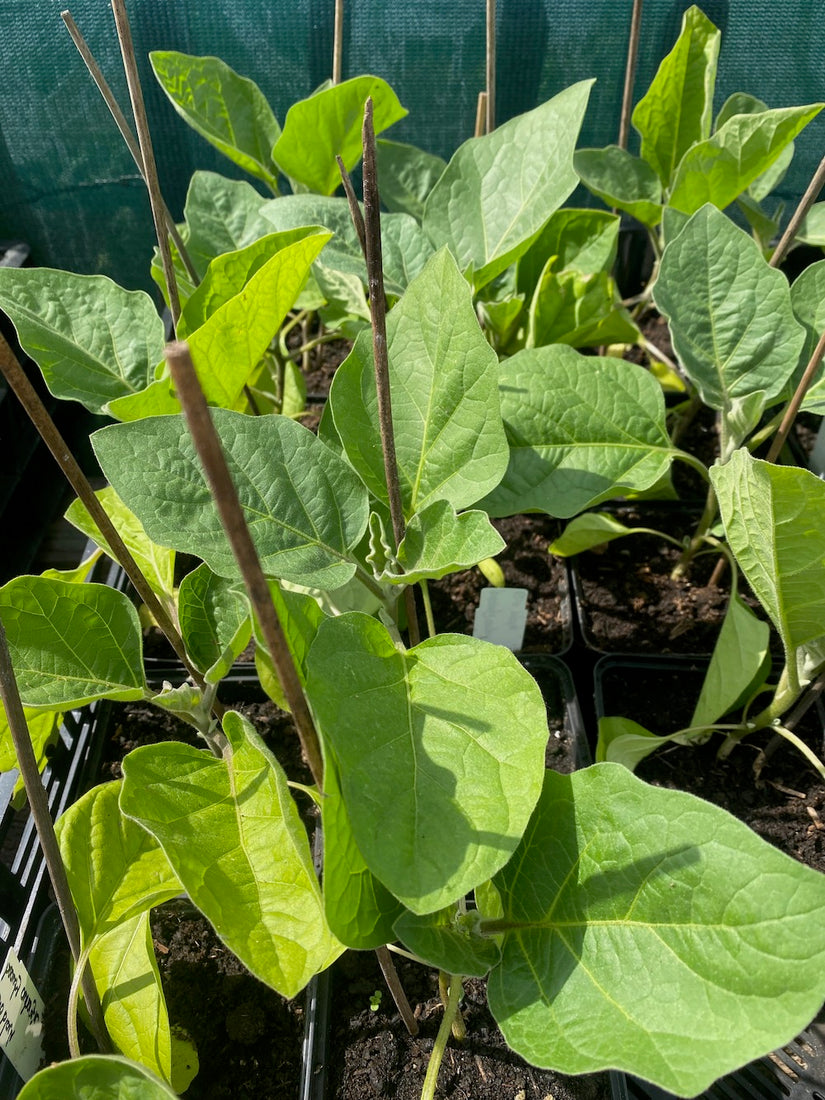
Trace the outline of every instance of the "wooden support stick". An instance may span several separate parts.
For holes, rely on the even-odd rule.
[[[142,156],[139,145],[88,45],[68,10],[61,12],[61,16],[73,41],[111,114],[144,182],[145,178]],[[172,216],[161,198],[163,216],[167,230],[172,239],[191,280],[197,286],[199,278]]]
[[[226,534],[237,563],[296,726],[307,761],[318,789],[322,790],[323,766],[320,744],[299,677],[243,512],[229,469],[186,343],[178,341],[167,348],[166,355],[173,381]]]
[[[78,918],[55,832],[47,797],[42,781],[13,670],[4,627],[0,620],[0,692],[19,768],[24,784],[29,805],[71,952],[76,965],[81,955],[81,939]],[[94,1035],[100,1049],[105,1052],[111,1051],[96,986],[90,968],[86,965],[82,978],[82,990],[89,1013]]]
[[[478,94],[474,133],[474,137],[482,137],[485,131],[486,113],[487,93],[483,91]]]
[[[496,0],[487,0],[486,5],[486,102],[485,106],[486,134],[492,133],[495,128],[496,58]]]
[[[157,170],[133,46],[132,37],[124,0],[112,0],[112,7],[133,111],[143,167],[143,176],[146,183],[169,299],[169,303],[174,326],[178,324],[181,310],[179,296],[163,213],[164,205],[160,190]]]
[[[626,149],[632,108],[632,101],[637,61],[643,0],[633,0],[633,4],[627,57],[618,142],[619,148]]]
[[[333,56],[332,82],[335,86],[340,83],[342,78],[344,14],[344,0],[335,0],[334,23]]]
[[[811,181],[788,224],[769,262],[771,267],[778,267],[786,255],[805,217],[825,184],[825,157],[823,157]]]
[[[786,408],[768,454],[767,461],[775,462],[785,442],[806,394],[820,366],[825,348],[825,332],[823,332],[813,352],[802,378]]]

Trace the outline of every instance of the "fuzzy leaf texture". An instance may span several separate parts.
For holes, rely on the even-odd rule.
[[[605,763],[565,776],[547,771],[542,795],[523,842],[509,865],[493,879],[503,904],[502,959],[488,979],[489,1005],[509,1045],[533,1064],[575,1074],[614,1068],[635,1074],[681,1096],[695,1096],[719,1077],[789,1041],[809,1022],[822,1003],[825,929],[816,917],[825,903],[825,878],[775,849],[726,812],[686,793],[649,787],[620,765]]]
[[[290,793],[284,772],[246,718],[229,711],[222,724],[230,746],[221,760],[207,752],[174,742],[136,749],[123,761],[124,781],[120,808],[156,837],[190,898],[212,924],[221,939],[256,976],[286,997],[296,996],[314,974],[328,967],[343,950],[327,928],[305,829]]]
[[[307,694],[318,721],[326,755],[334,757],[355,843],[370,871],[413,912],[424,914],[446,906],[486,879],[506,862],[521,836],[540,788],[547,735],[545,707],[535,681],[504,648],[457,635],[440,635],[402,653],[381,623],[362,614],[352,613],[323,621],[308,656]]]

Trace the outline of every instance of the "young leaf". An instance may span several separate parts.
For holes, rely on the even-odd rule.
[[[770,110],[757,114],[737,115],[729,119],[719,131],[710,138],[695,145],[687,152],[678,167],[668,201],[671,207],[690,215],[709,202],[722,210],[774,165],[786,147],[807,124],[822,110],[822,103],[797,107]]]
[[[789,660],[797,648],[825,635],[825,484],[812,473],[797,467],[779,466],[751,458],[746,450],[737,450],[726,465],[713,465],[709,473],[718,498],[727,540],[744,574],[781,637]]]
[[[294,997],[314,974],[329,966],[343,950],[328,930],[305,830],[281,768],[247,719],[229,711],[222,722],[230,746],[222,759],[180,743],[170,742],[134,750],[123,761],[122,809],[156,837],[193,902],[212,923],[222,940],[255,975],[286,997]]]
[[[196,57],[173,51],[154,51],[149,55],[156,77],[178,113],[194,129],[228,158],[248,172],[264,182],[277,194],[277,169],[271,158],[271,151],[280,134],[280,127],[266,99],[253,80],[239,75],[222,61],[214,57]]]
[[[180,586],[178,611],[181,633],[188,654],[208,683],[218,683],[229,671],[232,664],[249,642],[251,634],[251,623],[245,603],[232,588],[233,583],[213,573],[206,564],[202,564],[183,578]]]
[[[653,733],[629,718],[608,716],[598,718],[598,737],[595,758],[597,763],[608,761],[620,764],[631,771],[645,758],[663,745],[675,739]]]
[[[423,579],[437,579],[457,570],[469,568],[486,558],[493,557],[505,548],[505,542],[491,524],[485,512],[470,511],[457,514],[446,500],[437,500],[412,517],[406,528],[406,534],[398,549],[397,560],[403,572],[399,574],[385,573],[381,579],[396,583],[414,584]]]
[[[471,291],[445,248],[431,259],[387,317],[387,339],[397,459],[405,517],[409,518],[435,500],[444,498],[456,511],[471,506],[500,480],[507,463],[507,445],[499,413],[497,356],[484,338],[472,306]],[[376,499],[388,501],[379,433],[371,338],[367,332],[357,339],[352,352],[335,374],[329,402],[336,429],[348,458]]]
[[[668,319],[676,353],[705,404],[726,414],[735,400],[763,390],[767,401],[781,393],[795,368],[804,339],[804,332],[794,316],[787,281],[782,273],[769,267],[752,238],[709,204],[692,216],[683,230],[665,249],[654,291],[655,304]]]
[[[623,767],[606,762],[565,777],[548,770],[541,798],[519,851],[493,881],[504,904],[502,959],[488,979],[489,1005],[509,1045],[533,1064],[575,1074],[614,1068],[632,1073],[678,1095],[693,1096],[709,1087],[716,1078],[789,1041],[811,1018],[822,1002],[825,929],[810,917],[825,905],[825,878],[772,847],[723,810],[686,793],[648,787]]]
[[[560,557],[569,557],[634,533],[651,533],[649,528],[627,527],[605,512],[589,512],[571,519],[560,536],[552,542],[548,548],[549,552]]]
[[[330,589],[343,584],[356,572],[352,552],[366,529],[369,508],[366,490],[350,467],[303,426],[283,416],[255,417],[217,409],[212,414],[265,572],[299,584]],[[157,417],[134,424],[111,425],[96,432],[92,443],[106,476],[155,541],[201,557],[220,576],[235,577],[239,574],[186,426],[175,417]]]
[[[390,211],[411,214],[419,223],[423,217],[425,200],[448,165],[443,159],[411,145],[380,139],[376,144],[377,167],[382,201]]]
[[[617,216],[601,210],[564,208],[554,213],[530,249],[518,261],[515,286],[510,293],[532,294],[549,260],[554,257],[553,271],[572,270],[587,274],[611,271],[616,258],[620,221]]]
[[[136,609],[126,595],[104,585],[90,583],[81,585],[33,576],[19,576],[0,588],[0,611],[23,704],[34,708],[52,710],[82,706],[100,697],[128,701],[144,698],[145,688],[142,660],[142,636]]]
[[[171,597],[174,591],[174,552],[151,541],[137,518],[123,503],[111,487],[107,487],[97,491],[95,495],[112,521],[118,533],[154,592],[161,596]],[[74,500],[65,513],[65,518],[74,526],[93,540],[115,561],[115,556],[80,498]]]
[[[641,157],[654,168],[665,188],[669,187],[677,165],[690,147],[708,137],[710,132],[717,61],[721,38],[720,32],[695,5],[684,12],[680,34],[672,50],[663,60],[647,92],[633,111],[632,122],[641,136]]]
[[[544,704],[535,682],[505,648],[456,635],[440,635],[402,653],[379,621],[356,612],[323,622],[308,657],[307,693],[318,721],[326,752],[334,757],[355,842],[371,872],[414,913],[430,913],[454,901],[502,866],[517,845],[540,787],[547,733]]]
[[[758,618],[738,595],[732,595],[713,653],[695,710],[689,724],[691,727],[712,725],[729,712],[749,690],[759,686],[769,670],[769,625]]]
[[[104,276],[88,276],[44,268],[21,269],[0,266],[0,307],[13,321],[22,347],[37,363],[51,392],[60,399],[78,401],[93,413],[107,413],[109,401],[144,389],[153,380],[155,365],[163,358],[164,326],[150,297],[142,291],[126,291]]]
[[[662,219],[662,183],[648,162],[615,145],[611,145],[601,149],[581,149],[574,154],[574,167],[584,185],[607,204],[627,212],[648,227],[655,227]]]
[[[571,86],[544,104],[503,124],[490,135],[468,140],[456,152],[426,200],[423,227],[437,248],[447,243],[463,272],[472,269],[475,290],[482,288],[526,252],[552,214],[561,206],[578,181],[571,161],[593,81],[584,81]]]
[[[480,935],[477,930],[478,913],[461,914],[455,904],[432,914],[418,916],[404,910],[395,922],[394,933],[406,947],[432,966],[450,973],[483,978],[500,959],[500,952],[495,940]]]
[[[86,1055],[76,1059],[54,1064],[40,1071],[26,1083],[18,1094],[18,1100],[64,1100],[68,1097],[93,1098],[103,1097],[107,1100],[176,1100],[176,1093],[145,1068],[122,1057],[109,1055]]]
[[[553,262],[549,261],[538,283],[530,306],[526,347],[533,347],[564,343],[576,347],[616,343],[633,343],[639,338],[639,331],[627,311],[620,307],[615,282],[605,271],[587,275],[576,271],[555,272]]]
[[[522,351],[502,363],[500,382],[502,413],[510,442],[510,463],[501,483],[481,504],[493,517],[537,510],[566,519],[601,501],[633,491],[648,489],[664,478],[676,453],[666,431],[664,399],[660,385],[653,376],[636,365],[608,357],[586,357],[562,344]]]
[[[365,101],[371,96],[374,106],[374,127],[376,135],[409,113],[401,105],[391,87],[381,78],[374,76],[359,76],[323,90],[294,104],[287,112],[282,133],[273,147],[272,158],[285,174],[313,191],[330,196],[342,182],[335,155],[341,155],[347,170],[351,170],[361,159],[361,135]]]
[[[234,408],[247,383],[305,282],[311,265],[331,235],[322,231],[296,241],[279,250],[256,271],[242,289],[223,303],[197,330],[189,334],[188,342],[208,402],[223,408]]]

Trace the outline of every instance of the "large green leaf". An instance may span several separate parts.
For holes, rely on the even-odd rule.
[[[373,124],[376,135],[409,113],[401,105],[391,87],[379,77],[366,75],[356,77],[316,93],[294,104],[287,112],[282,133],[272,149],[272,158],[286,175],[311,190],[327,195],[332,194],[342,182],[335,156],[341,156],[347,170],[351,170],[361,159],[361,136],[365,102],[370,96],[373,101]]]
[[[491,134],[466,141],[456,152],[426,200],[423,227],[437,247],[447,243],[463,271],[471,270],[475,289],[480,289],[508,267],[528,249],[552,214],[560,207],[576,186],[577,177],[573,167],[573,153],[593,81],[583,81],[566,89],[540,107],[508,121]]]
[[[662,184],[655,171],[648,162],[615,145],[599,149],[584,149],[577,151],[574,157],[574,166],[585,186],[607,204],[627,212],[648,227],[655,227],[662,219]]]
[[[245,603],[233,589],[233,582],[218,576],[204,562],[184,577],[180,585],[178,611],[181,633],[188,654],[197,668],[204,674],[207,682],[216,683],[228,673],[233,662],[248,644],[251,634],[251,622]]]
[[[502,364],[500,381],[502,412],[510,445],[509,466],[501,483],[481,504],[493,517],[537,510],[566,519],[605,499],[650,488],[666,476],[677,451],[672,447],[666,428],[662,388],[651,374],[631,363],[609,357],[586,357],[563,344],[521,351]]]
[[[156,77],[178,113],[201,135],[227,157],[266,184],[277,194],[277,169],[271,158],[271,151],[280,134],[280,127],[264,95],[251,79],[241,76],[216,57],[196,57],[173,51],[154,51],[149,55]]]
[[[100,697],[126,701],[140,699],[145,693],[142,659],[142,636],[136,609],[125,594],[101,584],[81,584],[32,576],[20,576],[0,588],[0,615],[5,631],[22,701],[29,707],[50,710],[81,706]]]
[[[86,1055],[79,1058],[54,1064],[39,1072],[25,1084],[18,1094],[18,1100],[80,1100],[171,1100],[175,1100],[177,1094],[145,1068],[118,1056]]]
[[[174,551],[158,545],[148,538],[138,519],[123,503],[111,487],[107,486],[95,494],[153,591],[162,596],[171,596],[174,590]],[[70,505],[65,514],[67,520],[99,545],[113,560],[117,559],[82,501],[78,498]]]
[[[807,124],[822,110],[822,103],[770,110],[755,114],[736,115],[729,119],[716,134],[692,147],[685,155],[678,167],[668,201],[675,209],[687,214],[695,213],[704,203],[712,203],[722,210],[774,165],[786,147]]]
[[[204,392],[209,402],[223,408],[233,408],[288,311],[292,308],[311,267],[330,235],[324,232],[313,234],[285,246],[264,262],[241,289],[216,309],[201,326],[189,335],[188,342]]]
[[[552,215],[535,242],[518,262],[515,290],[529,295],[533,292],[548,262],[553,259],[553,271],[574,270],[587,274],[611,271],[616,258],[620,221],[619,217],[603,210],[564,208]]]
[[[797,467],[779,466],[751,458],[746,450],[738,450],[726,464],[711,467],[711,480],[717,495],[728,542],[745,576],[780,635],[789,658],[797,648],[825,635],[825,484],[812,473]]]
[[[540,788],[547,734],[544,704],[536,683],[505,648],[457,635],[440,635],[402,653],[381,623],[363,614],[351,613],[323,622],[308,657],[307,693],[319,724],[326,752],[334,757],[355,843],[369,869],[399,900],[416,913],[434,912],[457,899],[503,866],[521,836]]]
[[[471,505],[498,482],[506,466],[507,448],[499,413],[497,357],[482,334],[472,306],[471,293],[447,250],[442,250],[434,256],[387,317],[387,339],[397,460],[404,511],[408,518],[436,499],[446,499],[457,511]],[[330,409],[346,455],[376,498],[388,501],[379,433],[371,335],[366,332],[357,339],[351,354],[336,372],[330,394]]]
[[[382,139],[376,142],[377,167],[382,201],[390,211],[411,214],[419,223],[423,216],[426,198],[447,166],[446,162],[439,157],[411,145]]]
[[[142,291],[126,291],[104,276],[86,276],[45,268],[19,269],[0,266],[0,307],[13,321],[22,347],[37,363],[51,392],[58,398],[79,401],[93,413],[105,413],[110,400],[142,390],[154,378],[155,365],[161,360],[164,346],[164,326],[150,297]]]
[[[654,291],[655,304],[668,319],[676,354],[706,404],[727,414],[736,400],[762,391],[767,401],[781,392],[797,364],[805,333],[793,314],[789,289],[783,273],[769,267],[752,238],[709,204],[696,213],[681,232],[665,249]]]
[[[297,583],[327,589],[344,584],[356,572],[351,553],[365,531],[368,518],[367,492],[351,468],[307,429],[288,418],[277,416],[251,417],[225,410],[213,410],[213,418],[265,572]],[[113,425],[94,433],[94,449],[109,480],[155,541],[201,557],[216,574],[231,578],[239,574],[187,428],[178,417],[158,417],[131,424]]]
[[[825,328],[825,260],[809,265],[798,277],[791,286],[791,301],[794,313],[805,329],[805,339],[800,355],[799,366],[790,383],[794,389],[801,377]],[[804,398],[802,409],[821,415],[825,413],[825,381],[821,365]]]
[[[684,12],[680,35],[672,50],[663,60],[648,90],[633,111],[632,122],[641,136],[641,155],[654,169],[665,187],[669,187],[678,164],[691,145],[707,138],[710,132],[716,71],[721,36],[718,30],[695,5]]]
[[[816,917],[825,903],[825,878],[772,847],[724,811],[686,793],[649,787],[620,765],[606,763],[566,776],[547,771],[542,796],[519,851],[494,881],[504,906],[502,960],[488,978],[489,1005],[509,1044],[531,1063],[574,1074],[613,1068],[630,1072],[679,1095],[695,1096],[722,1075],[790,1040],[814,1015],[822,1003],[825,927]]]
[[[533,347],[564,343],[574,347],[581,347],[635,342],[639,336],[639,330],[626,310],[621,307],[615,283],[611,276],[604,272],[587,274],[576,271],[555,271],[551,260],[547,265],[537,285],[529,310],[527,346]]]
[[[287,997],[295,996],[314,974],[328,967],[343,950],[326,926],[320,890],[313,867],[308,839],[282,769],[247,719],[230,710],[222,722],[228,745],[222,760],[184,744],[171,742],[137,749],[125,758],[121,808],[157,838],[190,898],[213,925],[221,939],[255,975]]]

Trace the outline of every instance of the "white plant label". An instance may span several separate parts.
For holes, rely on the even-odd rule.
[[[514,651],[520,650],[522,646],[527,617],[526,603],[528,594],[526,589],[505,587],[506,588],[487,587],[482,590],[480,601],[474,620],[473,636],[480,639],[504,646]]]
[[[9,948],[0,976],[0,1047],[5,1053],[22,1079],[27,1082],[38,1069],[42,1060],[43,1002],[26,969],[17,957],[13,949]]]

